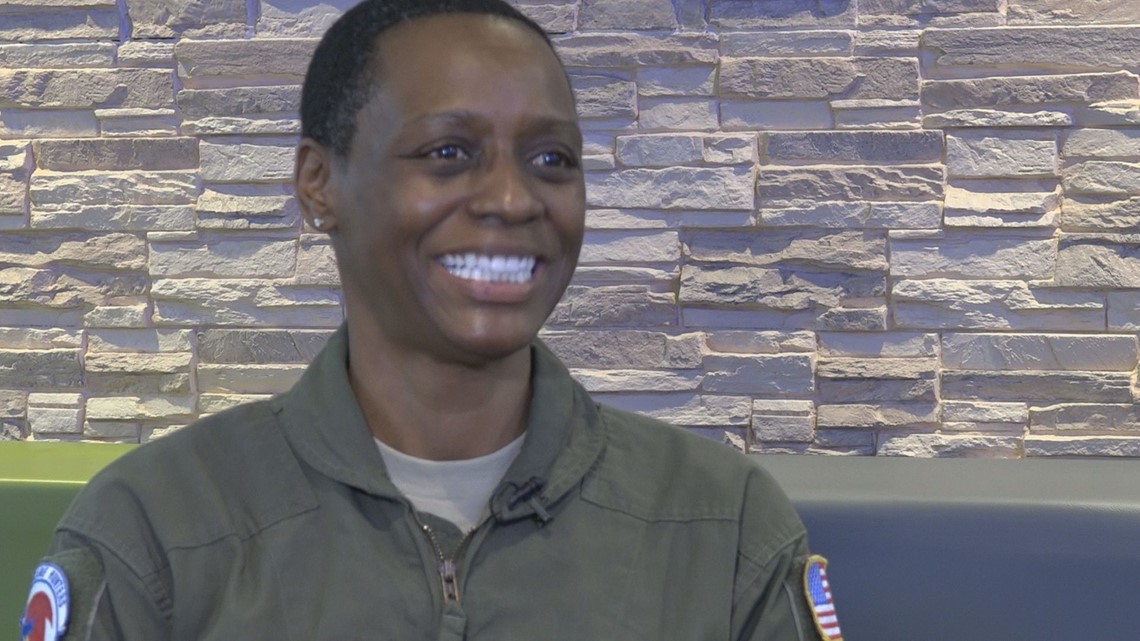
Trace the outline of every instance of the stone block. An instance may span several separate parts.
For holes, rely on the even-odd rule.
[[[169,70],[153,69],[0,69],[0,109],[26,107],[58,109],[121,108],[169,108],[173,106],[173,80]]]
[[[570,78],[575,95],[579,115],[584,119],[636,118],[637,114],[637,87],[630,74],[623,72],[614,72],[609,74],[572,72]]]
[[[1113,3],[1106,3],[1095,0],[1010,0],[1007,11],[1007,20],[1009,24],[1109,24],[1129,23],[1136,18],[1136,7],[1129,2]]]
[[[83,395],[79,393],[70,393],[32,392],[27,395],[27,402],[28,406],[51,408],[79,408],[83,403]]]
[[[28,393],[18,390],[4,390],[0,389],[0,419],[22,418],[26,416]]]
[[[207,188],[197,200],[196,208],[199,228],[235,230],[252,229],[295,229],[300,221],[300,212],[297,200],[292,196],[285,194],[262,194],[257,191],[251,194],[245,192],[249,189],[242,185],[243,189],[234,193]]]
[[[830,129],[833,121],[831,108],[827,100],[806,101],[792,100],[722,100],[720,104],[720,119],[723,130],[775,130]]]
[[[765,354],[814,352],[816,347],[815,333],[806,331],[776,332],[772,331],[716,331],[706,334],[706,346],[711,352],[746,354]]]
[[[587,232],[580,256],[579,262],[584,265],[601,263],[674,262],[680,259],[680,245],[676,231],[654,231],[632,230],[628,231],[595,231]]]
[[[206,324],[225,326],[291,326],[300,328],[333,327],[338,326],[343,318],[339,291],[327,287],[311,286],[295,286],[277,281],[260,279],[242,280],[215,280],[199,278],[155,279],[151,291],[154,302],[154,323],[163,326],[180,326]]]
[[[795,0],[709,0],[707,13],[710,24],[727,29],[751,29],[777,27],[801,27],[824,28],[853,27],[856,23],[856,6],[847,0],[814,0],[810,2]]]
[[[917,29],[899,30],[894,29],[886,30],[864,29],[857,32],[854,50],[855,55],[910,54],[915,54],[919,46],[919,41],[922,31]]]
[[[30,432],[36,436],[55,434],[77,434],[82,432],[82,421],[79,408],[51,408],[29,407],[27,415],[27,425]]]
[[[1085,69],[1093,68],[1110,69],[1135,68],[1140,65],[1140,26],[1071,26],[1061,29],[1051,25],[1044,27],[1025,27],[982,29],[932,29],[924,32],[921,42],[923,48],[933,50],[932,63],[934,67],[1000,67],[1007,66],[1016,68]]]
[[[836,129],[845,130],[857,129],[892,130],[918,129],[920,125],[921,107],[918,100],[866,99],[864,100],[833,100],[832,105]]]
[[[292,114],[298,112],[300,105],[300,85],[278,85],[274,86],[240,87],[205,89],[184,89],[178,92],[177,97],[178,106],[183,116],[190,121],[209,117],[236,116],[247,117],[270,114]]]
[[[1140,195],[1140,164],[1126,162],[1089,160],[1066,168],[1063,172],[1063,183],[1067,195],[1086,194],[1112,196],[1119,198],[1136,195]]]
[[[631,33],[604,34],[592,33],[555,39],[556,48],[564,64],[568,67],[605,68],[632,68],[650,66],[662,66],[677,67],[685,65],[707,65],[716,63],[719,57],[717,36],[710,33],[654,35]]]
[[[105,328],[88,330],[87,335],[88,343],[87,348],[89,354],[102,352],[117,353],[153,353],[192,352],[192,334],[189,330]]]
[[[109,139],[40,140],[33,144],[37,166],[43,169],[62,171],[93,170],[158,170],[193,169],[198,166],[198,140],[194,138],[156,138],[152,139],[123,138]]]
[[[299,0],[259,0],[260,10],[256,25],[256,31],[259,37],[287,38],[296,37],[320,37],[343,12],[356,3],[346,0],[331,0],[317,4]]]
[[[120,43],[115,53],[118,66],[129,67],[174,67],[174,42],[135,41]]]
[[[949,278],[995,280],[1043,280],[1052,276],[1057,261],[1056,254],[1057,240],[1050,236],[1009,233],[945,232],[931,238],[891,238],[890,243],[891,264],[890,272],[893,277],[916,278]]]
[[[706,392],[724,394],[743,394],[763,396],[810,395],[814,390],[814,382],[812,374],[812,357],[807,354],[748,355],[726,354],[709,354],[704,357],[702,389]]]
[[[892,292],[895,324],[899,329],[983,329],[1037,331],[1103,331],[1105,327],[1103,294],[1059,291],[1034,287],[1023,281],[964,281],[948,279],[924,280],[902,280],[894,284]]]
[[[204,392],[214,393],[265,394],[281,393],[287,391],[299,380],[307,365],[301,364],[216,364],[200,363],[197,367],[198,389]]]
[[[710,65],[680,67],[642,67],[636,69],[637,92],[641,96],[712,96],[714,91],[716,68]]]
[[[879,380],[883,381],[900,379],[907,380],[933,380],[937,374],[937,361],[933,358],[850,357],[821,359],[817,362],[816,371],[817,379],[838,381],[847,380]]]
[[[811,401],[789,400],[764,400],[758,399],[753,401],[751,432],[754,441],[766,442],[811,442],[814,436],[815,426],[815,406]]]
[[[135,38],[170,38],[188,31],[197,35],[237,35],[245,31],[247,9],[244,0],[125,0],[126,8],[132,28],[131,35]]]
[[[678,326],[678,314],[675,295],[671,292],[655,292],[647,285],[630,284],[596,287],[570,286],[546,322],[551,326],[648,327]]]
[[[294,279],[296,284],[339,286],[339,273],[336,263],[334,250],[328,237],[322,234],[302,234],[297,250],[296,267]]]
[[[88,421],[136,421],[192,419],[196,415],[194,399],[190,397],[181,398],[165,396],[161,397],[99,397],[86,399],[86,417]]]
[[[699,135],[671,134],[654,134],[650,135],[618,136],[616,140],[617,150],[617,160],[627,167],[665,167],[700,162],[703,158],[703,137]]]
[[[1117,289],[1126,288],[1140,288],[1140,234],[1062,234],[1059,247],[1055,283],[1062,286],[1097,287]]]
[[[818,310],[842,306],[844,301],[852,299],[886,298],[886,280],[883,274],[818,271],[809,269],[740,267],[707,267],[684,265],[682,271],[679,297],[681,304],[744,309]]]
[[[663,169],[628,169],[588,176],[587,204],[596,207],[709,210],[752,210],[754,205],[753,184],[750,167],[703,168],[674,167]]]
[[[175,136],[181,134],[190,135],[190,130],[179,132],[180,122],[176,117],[173,109],[95,109],[95,115],[99,123],[100,133],[104,138],[127,137],[154,137]]]
[[[885,98],[894,100],[919,98],[917,61],[898,58],[724,58],[721,63],[718,85],[719,93],[725,96],[742,96],[767,99],[825,99],[839,97],[851,99]]]
[[[79,349],[48,349],[44,350],[0,349],[0,388],[35,390],[66,388],[79,388],[83,383]]]
[[[913,403],[885,402],[873,404],[825,404],[817,406],[817,429],[872,428],[909,428],[936,427],[938,418],[938,408],[936,403]]]
[[[116,49],[113,43],[90,42],[77,42],[73,43],[53,43],[7,44],[0,45],[0,67],[9,68],[67,68],[71,67],[88,68],[110,67],[114,64]]]
[[[924,115],[921,125],[926,129],[949,128],[990,128],[1013,127],[1066,127],[1074,124],[1073,116],[1063,111],[1044,110],[1031,112],[1010,111],[978,108],[980,109],[956,109],[944,112]]]
[[[1040,176],[1056,175],[1058,162],[1056,138],[1053,134],[1007,132],[998,134],[965,132],[946,137],[946,164],[950,177],[978,177],[982,178]]]
[[[239,183],[254,182],[283,183],[291,181],[294,155],[293,146],[252,144],[243,143],[233,144],[219,144],[203,142],[200,146],[201,166],[201,173],[203,180],[221,183]]]
[[[752,398],[737,396],[705,395],[686,392],[676,393],[626,394],[594,394],[595,400],[620,409],[636,412],[680,426],[722,427],[729,426],[746,426],[750,424],[751,416]]]
[[[112,206],[56,205],[33,207],[30,213],[30,228],[40,230],[78,229],[92,231],[144,232],[153,231],[188,231],[194,228],[195,219],[193,206],[187,205],[136,205],[121,204]]]
[[[949,80],[932,80],[922,82],[921,98],[926,112],[992,107],[1021,107],[1069,103],[1093,103],[1116,100],[1136,100],[1140,91],[1135,74],[1125,71],[1110,73],[1068,74],[1061,75],[996,77]]]
[[[12,13],[6,11],[0,25],[0,42],[39,42],[52,41],[113,40],[119,37],[119,12],[114,3],[98,2],[86,6],[59,8],[48,12]]]
[[[958,182],[946,186],[943,214],[945,227],[952,228],[966,227],[970,228],[985,227],[1016,228],[1053,227],[1062,209],[1062,195],[1059,186],[1051,181],[1000,181],[972,180]]]
[[[942,157],[942,135],[938,132],[817,131],[811,132],[767,133],[765,149],[767,157],[777,164],[782,164],[790,161],[823,164],[850,162],[861,163],[927,163],[939,162]]]
[[[711,164],[745,164],[750,165],[756,162],[757,156],[757,145],[755,135],[745,134],[729,135],[710,135],[703,138],[704,147],[702,155],[704,161]]]
[[[686,255],[694,261],[707,262],[726,262],[757,266],[782,265],[799,265],[831,269],[887,271],[885,234],[877,232],[814,230],[776,231],[762,234],[727,231],[694,231],[685,235]]]
[[[856,34],[852,31],[834,30],[812,30],[787,32],[769,31],[749,31],[725,33],[721,36],[720,49],[722,56],[736,58],[759,57],[836,57],[851,56],[854,51]]]
[[[212,394],[204,393],[199,395],[198,400],[198,410],[201,416],[217,413],[246,403],[268,400],[273,395],[253,394]]]
[[[1090,128],[1073,130],[1066,135],[1062,148],[1062,155],[1066,158],[1125,159],[1130,159],[1140,155],[1140,129],[1111,129]]]
[[[1112,331],[1135,331],[1140,330],[1140,292],[1134,291],[1120,291],[1118,292],[1108,292],[1106,298],[1108,329]]]
[[[222,40],[180,40],[175,46],[175,57],[179,65],[179,76],[187,80],[195,81],[211,76],[243,76],[274,77],[289,82],[301,82],[317,42],[316,38],[267,38],[263,39]]]
[[[147,324],[150,317],[150,309],[146,303],[131,305],[106,305],[98,307],[84,314],[82,321],[85,327],[102,328],[140,328]]]
[[[668,335],[660,332],[629,330],[599,331],[564,330],[544,330],[539,336],[562,360],[569,368],[636,369],[688,369],[701,367],[701,342],[699,334]]]
[[[1140,457],[1140,438],[1133,436],[1070,436],[1036,435],[1031,434],[1025,437],[1025,457],[1063,456],[1128,457]]]
[[[1029,418],[1029,410],[1026,403],[1013,402],[958,401],[945,400],[942,404],[943,422],[969,422],[1013,424],[1024,426]]]
[[[646,392],[668,392],[695,391],[699,389],[701,377],[697,370],[611,370],[576,368],[571,370],[571,375],[591,393]]]
[[[643,130],[676,130],[709,131],[715,130],[718,125],[718,108],[716,102],[698,98],[641,98],[638,107],[638,127]]]
[[[84,359],[85,371],[90,374],[168,374],[185,373],[190,371],[193,355],[189,352],[159,353],[102,352],[88,351]]]
[[[901,380],[897,379],[883,380],[870,379],[866,380],[852,379],[836,380],[826,379],[818,381],[818,400],[823,403],[863,403],[886,402],[937,401],[937,384],[935,379]]]
[[[192,393],[190,373],[166,374],[128,373],[90,373],[86,375],[87,391],[94,396],[127,396],[146,395],[150,396],[173,395],[184,396]]]
[[[756,186],[762,207],[780,204],[797,204],[801,201],[853,200],[858,201],[919,201],[941,199],[944,177],[942,167],[927,166],[911,167],[784,167],[763,166],[759,173]]]
[[[325,345],[332,332],[301,330],[249,330],[207,329],[198,333],[198,352],[201,363],[242,364],[309,363]]]
[[[878,456],[897,456],[921,458],[940,458],[945,457],[962,458],[1013,459],[1021,457],[1023,439],[1020,435],[942,434],[885,434],[881,438],[877,452]]]
[[[819,355],[825,357],[880,358],[933,357],[937,354],[938,334],[914,332],[839,333],[825,332],[819,334]]]
[[[1133,371],[1140,360],[1136,336],[1102,335],[1051,335],[947,333],[943,337],[942,346],[942,362],[944,367],[952,369],[981,370],[1036,370]]]
[[[128,443],[139,443],[142,428],[139,423],[131,421],[93,421],[89,420],[84,422],[83,435],[86,439]]]
[[[1074,122],[1081,127],[1134,126],[1140,123],[1140,100],[1132,99],[1107,100],[1086,105],[1077,105],[1072,108]]]
[[[148,270],[153,276],[162,277],[182,276],[232,278],[285,278],[293,276],[297,259],[297,240],[222,240],[204,239],[196,241],[174,242],[149,242]]]
[[[578,12],[578,27],[583,30],[675,30],[678,25],[672,2],[668,0],[581,0]]]
[[[240,135],[296,135],[300,133],[300,120],[294,117],[282,116],[261,118],[221,117],[207,117],[183,123],[180,130],[184,134],[198,136]]]
[[[54,328],[48,329],[29,327],[0,327],[0,349],[23,350],[44,350],[82,347],[82,333],[78,331],[72,331]]]
[[[0,110],[0,138],[38,138],[92,136],[99,136],[99,124],[91,110],[49,110],[4,108]]]
[[[28,269],[56,265],[69,265],[117,270],[141,270],[145,264],[145,247],[142,239],[133,234],[113,233],[94,235],[89,234],[67,233],[8,232],[3,235],[3,242],[0,246],[0,263],[19,264]]]
[[[32,207],[91,205],[102,206],[127,204],[138,205],[185,205],[193,202],[198,191],[196,172],[180,171],[151,172],[147,171],[103,172],[54,172],[47,170],[38,170],[32,176],[29,191]]]
[[[838,307],[802,310],[751,309],[682,307],[682,325],[686,327],[697,327],[707,329],[764,329],[786,331],[799,329],[829,331],[882,331],[886,329],[886,305],[870,307]]]
[[[1029,408],[1030,431],[1039,434],[1043,431],[1053,430],[1061,431],[1134,432],[1140,436],[1140,410],[1135,403],[1115,404],[1091,404],[1075,403]]]
[[[1131,375],[1127,372],[1009,371],[989,371],[947,370],[942,373],[941,393],[944,399],[955,399],[1001,401],[1016,401],[1038,403],[1078,402],[1089,403],[1097,402],[1118,403],[1131,402]]]
[[[57,266],[53,269],[38,269],[13,267],[0,270],[0,303],[31,304],[45,308],[71,308],[105,304],[124,297],[144,297],[147,285],[145,275],[138,273],[112,273],[75,269],[68,266]]]

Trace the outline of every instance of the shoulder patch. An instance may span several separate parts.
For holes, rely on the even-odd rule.
[[[20,641],[56,641],[61,638],[67,629],[70,601],[70,588],[68,578],[63,569],[54,563],[44,562],[37,567],[33,576],[32,585],[24,613],[20,622]]]
[[[842,641],[843,637],[840,629],[834,604],[826,572],[827,561],[823,556],[813,555],[805,563],[803,580],[804,584],[804,590],[816,629],[823,641]]]

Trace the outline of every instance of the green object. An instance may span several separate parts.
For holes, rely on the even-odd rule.
[[[74,497],[92,475],[132,447],[126,444],[0,442],[0,638],[15,638],[35,566],[48,549],[53,529]]]

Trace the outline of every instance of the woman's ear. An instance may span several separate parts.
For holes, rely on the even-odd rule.
[[[331,152],[313,138],[301,138],[296,150],[294,173],[294,187],[302,214],[309,225],[318,231],[330,232],[336,227],[335,200],[332,177]]]

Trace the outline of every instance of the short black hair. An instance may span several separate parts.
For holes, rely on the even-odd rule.
[[[301,136],[313,139],[342,158],[347,155],[355,132],[356,113],[370,100],[375,80],[369,70],[381,33],[394,26],[414,19],[441,14],[467,13],[498,16],[515,20],[538,33],[553,51],[553,45],[542,27],[503,0],[365,0],[342,15],[327,31],[316,48],[305,77],[301,95]]]

